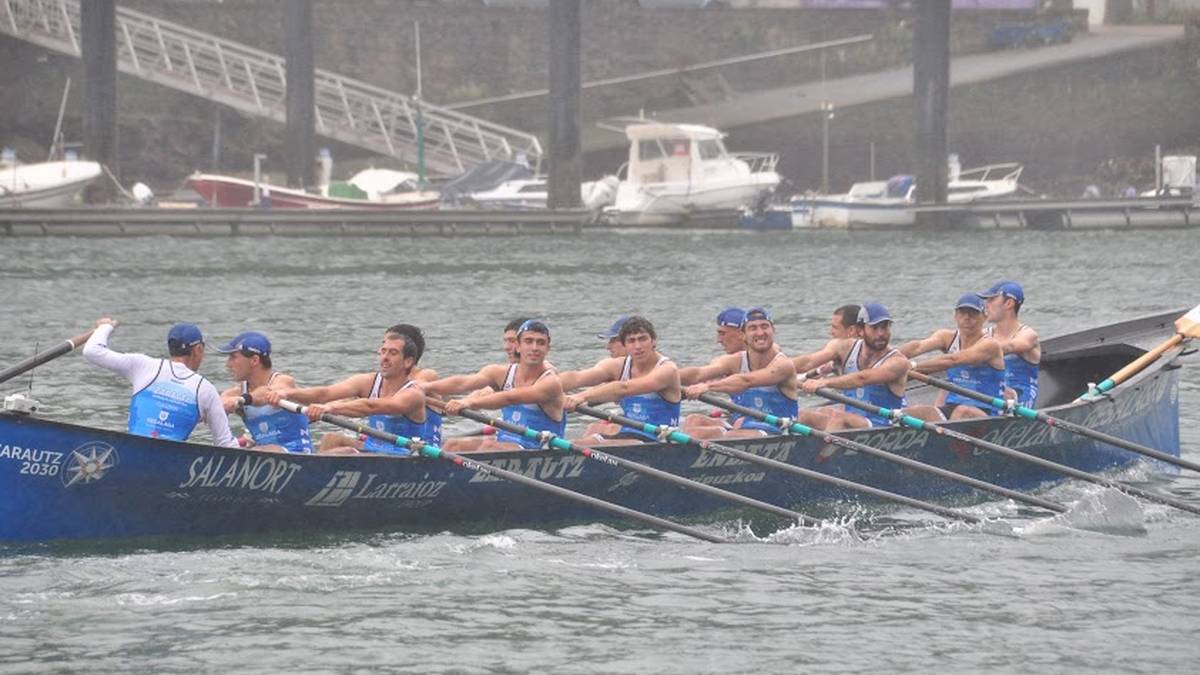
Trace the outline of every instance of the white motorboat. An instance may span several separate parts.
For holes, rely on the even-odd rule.
[[[547,208],[548,192],[546,177],[525,178],[505,181],[492,190],[470,193],[466,199],[481,208],[490,209],[543,209]],[[581,200],[584,207],[593,210],[597,210],[611,203],[617,186],[616,176],[607,176],[599,180],[581,183]]]
[[[723,134],[715,128],[690,124],[636,123],[625,127],[625,133],[631,144],[625,176],[618,186],[613,206],[605,210],[605,220],[620,225],[670,225],[705,212],[729,210],[752,206],[774,191],[781,178],[775,171],[778,155],[771,153],[729,153],[723,142]]]
[[[903,227],[915,224],[914,210],[916,187],[915,179],[910,175],[897,175],[888,180],[855,183],[848,193],[840,195],[792,198],[793,227],[844,228]],[[958,204],[1013,196],[1020,187],[1018,181],[1024,166],[1016,163],[993,164],[958,172],[952,161],[950,179],[947,185],[947,203]]]
[[[95,162],[70,160],[18,165],[0,168],[0,208],[58,208],[72,205],[78,201],[79,193],[93,180],[99,177],[103,170],[100,164]]]

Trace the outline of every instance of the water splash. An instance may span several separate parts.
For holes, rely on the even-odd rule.
[[[1086,493],[1077,501],[1071,505],[1068,511],[1055,517],[1056,521],[1068,527],[1125,536],[1143,536],[1147,534],[1146,524],[1146,513],[1138,500],[1117,490],[1105,488]]]

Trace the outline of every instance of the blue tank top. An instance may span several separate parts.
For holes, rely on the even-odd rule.
[[[200,421],[201,415],[198,400],[198,391],[205,378],[179,365],[190,374],[182,378],[175,376],[175,363],[161,359],[155,379],[132,396],[128,427],[128,432],[135,435],[181,441],[185,441]]]
[[[372,415],[367,417],[368,425],[375,429],[412,439],[416,438],[428,444],[441,446],[441,416],[432,416],[427,406],[425,422],[417,422],[404,415]],[[412,454],[409,449],[368,436],[364,442],[364,451],[402,456],[408,456]],[[368,399],[379,399],[383,380],[381,373],[377,373]],[[402,386],[400,391],[417,385],[415,380],[410,380]]]
[[[799,408],[797,399],[789,397],[777,386],[753,387],[730,396],[732,401],[743,406],[753,408],[777,417],[793,419],[798,416]],[[758,429],[772,433],[780,433],[779,428],[756,420],[744,419],[739,428]],[[747,350],[741,353],[741,373],[751,372]],[[734,415],[731,420],[735,425],[742,416]],[[780,351],[772,360],[779,358],[788,358]]]
[[[1039,388],[1038,384],[1040,369],[1040,365],[1026,360],[1017,354],[1009,353],[1004,356],[1006,370],[1005,385],[1017,394],[1017,404],[1030,408],[1035,408]],[[1013,336],[1026,328],[1025,324],[1020,324]],[[989,326],[987,335],[994,335],[994,326]]]
[[[996,369],[986,364],[954,366],[948,369],[945,375],[948,381],[959,386],[976,391],[991,397],[1003,398],[1006,370]],[[1001,412],[991,405],[952,392],[947,395],[945,405],[967,405],[976,407],[991,415],[997,415]],[[961,337],[957,329],[946,353],[956,353],[961,351]]]
[[[537,431],[548,431],[558,436],[564,436],[566,424],[566,415],[562,414],[562,419],[557,421],[550,418],[538,404],[517,404],[503,407],[500,416],[506,421],[524,426]],[[537,450],[541,448],[540,442],[520,435],[501,430],[497,434],[496,441],[516,443],[523,449]],[[510,364],[502,391],[513,390],[518,364]],[[539,376],[535,382],[553,371],[548,369]]]
[[[309,420],[304,414],[293,413],[268,405],[257,406],[245,405],[242,409],[242,417],[249,432],[257,445],[279,445],[290,453],[309,454],[313,452],[312,440],[309,431]],[[248,383],[242,382],[242,394],[249,393]],[[268,383],[273,380],[278,373],[272,373]]]
[[[906,396],[896,396],[886,384],[872,384],[854,389],[844,390],[846,396],[878,406],[896,410],[902,409],[907,406]],[[863,339],[856,340],[842,365],[843,372],[847,374],[861,371],[858,364],[863,343]],[[891,424],[891,420],[871,414],[864,410],[850,405],[845,405],[845,411],[862,416],[870,420],[873,426],[887,426]],[[900,353],[895,349],[891,349],[874,362],[870,364],[867,368],[875,368],[893,355]]]
[[[681,405],[679,401],[671,402],[662,397],[658,391],[623,397],[619,403],[625,416],[642,423],[658,426],[678,427]],[[651,441],[658,441],[656,437],[642,430],[623,426],[618,433],[635,435]],[[632,376],[632,357],[626,355],[619,381],[629,381]],[[671,359],[664,356],[655,364],[656,368]]]

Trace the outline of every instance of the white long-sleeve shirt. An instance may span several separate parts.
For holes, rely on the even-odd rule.
[[[154,381],[163,365],[163,360],[142,354],[117,352],[110,349],[107,344],[114,327],[110,325],[102,325],[97,328],[84,346],[82,353],[85,359],[94,364],[121,374],[131,382],[133,395],[139,392]],[[219,393],[211,382],[199,375],[201,381],[197,394],[201,420],[208,426],[216,445],[226,447],[240,447],[230,429],[228,418],[221,401]],[[195,373],[181,363],[172,361],[167,364],[179,379],[184,379]]]

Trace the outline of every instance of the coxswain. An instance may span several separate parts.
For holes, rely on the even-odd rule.
[[[886,307],[880,303],[868,302],[861,306],[856,322],[862,331],[862,337],[832,340],[822,349],[796,359],[795,364],[806,371],[834,360],[840,364],[839,374],[823,378],[809,378],[800,384],[801,392],[811,394],[824,387],[841,390],[846,396],[898,411],[906,406],[905,391],[909,362],[900,351],[890,346],[892,318]],[[890,425],[891,421],[853,406],[846,406],[844,410],[834,407],[824,407],[824,415],[818,412],[812,424],[801,414],[801,422],[819,428],[821,416],[827,419],[826,430]]]
[[[169,330],[167,340],[169,359],[154,358],[143,354],[115,352],[108,347],[108,340],[118,322],[105,316],[97,321],[95,330],[83,348],[83,356],[91,363],[121,374],[131,382],[133,391],[128,422],[128,432],[136,435],[178,441],[186,441],[198,423],[203,422],[209,428],[215,445],[234,448],[239,446],[230,429],[228,419],[219,394],[214,385],[197,372],[205,353],[205,345],[200,328],[190,323],[177,323]]]
[[[987,316],[990,323],[988,333],[998,341],[1005,355],[1006,378],[1005,382],[1010,398],[1014,398],[1017,405],[1032,408],[1036,408],[1041,355],[1039,336],[1035,330],[1019,321],[1018,316],[1024,302],[1024,293],[1020,284],[1010,281],[1000,281],[979,295],[985,299]]]
[[[942,355],[914,363],[912,367],[923,374],[946,372],[946,379],[953,384],[997,398],[1004,398],[1005,369],[1004,354],[998,342],[985,334],[985,303],[977,293],[966,293],[956,301],[954,316],[956,329],[938,329],[924,339],[907,342],[898,349],[909,359],[931,352],[940,351]],[[935,405],[920,405],[904,408],[905,413],[930,422],[952,421],[996,415],[1003,412],[990,405],[952,392],[941,391]]]
[[[588,388],[577,394],[566,396],[565,408],[572,411],[580,404],[594,405],[600,403],[618,401],[625,417],[659,427],[679,427],[681,392],[678,369],[674,362],[657,351],[657,338],[653,325],[645,317],[633,316],[624,321],[618,335],[626,355],[604,360],[587,370],[577,371],[576,382]],[[647,441],[659,441],[657,437],[642,430],[622,426],[610,431],[606,422],[603,427],[590,426],[581,444],[628,444]]]
[[[474,374],[447,377],[425,385],[431,395],[444,396],[473,392],[464,398],[448,401],[444,405],[445,414],[454,415],[466,408],[500,409],[502,418],[509,422],[560,436],[565,433],[566,419],[562,386],[554,369],[546,360],[551,344],[549,327],[541,320],[527,320],[517,330],[517,363],[487,365]],[[521,449],[541,449],[543,443],[501,429],[494,437],[469,436],[447,439],[443,448],[455,452]]]
[[[686,387],[684,393],[687,398],[694,399],[709,391],[728,393],[735,403],[783,418],[796,419],[798,414],[796,376],[792,361],[779,348],[775,341],[775,329],[772,318],[766,309],[759,307],[746,310],[743,327],[746,349],[738,353],[721,356],[708,365],[699,368],[696,373],[697,383]],[[759,436],[768,433],[779,433],[779,428],[766,423],[734,415],[728,429],[706,425],[684,429],[687,433],[701,437],[725,436],[730,437]]]
[[[265,403],[277,405],[282,398],[307,405],[308,418],[316,422],[325,413],[356,417],[366,417],[368,425],[375,429],[436,445],[441,441],[441,417],[427,406],[425,391],[413,376],[419,353],[415,341],[388,329],[378,350],[379,371],[355,374],[333,385],[305,388],[269,389],[264,398]],[[406,456],[412,455],[410,450],[368,435],[363,439],[330,432],[322,437],[318,452],[326,454],[354,454],[361,451]]]
[[[309,419],[302,414],[285,411],[270,405],[254,405],[253,391],[265,395],[267,387],[294,388],[296,384],[293,377],[273,369],[270,340],[260,332],[247,331],[239,334],[215,351],[227,355],[226,366],[234,380],[240,384],[223,391],[221,397],[226,413],[240,413],[256,449],[270,452],[313,453],[313,445],[309,430]]]

